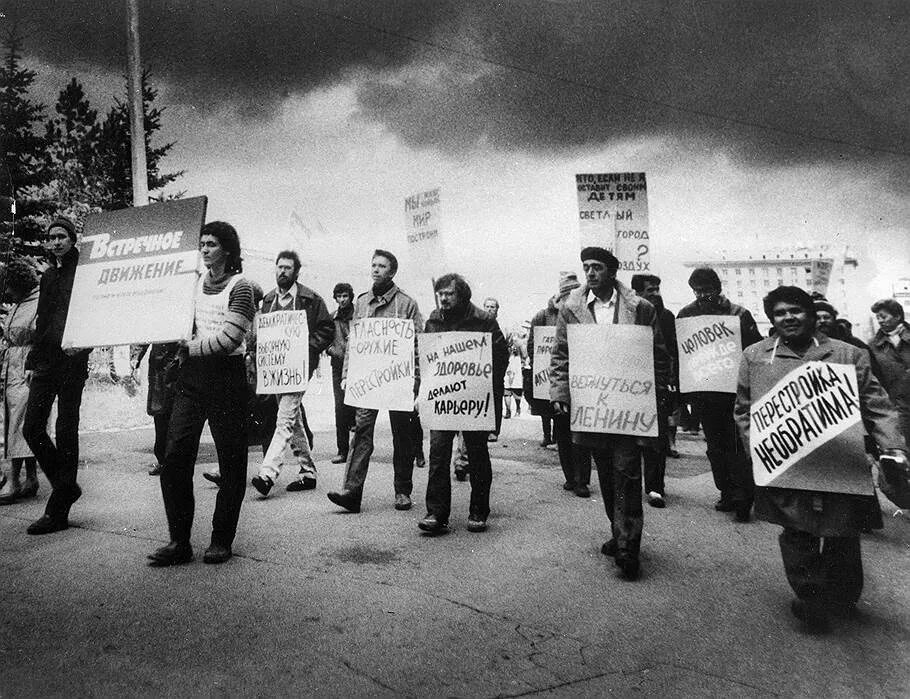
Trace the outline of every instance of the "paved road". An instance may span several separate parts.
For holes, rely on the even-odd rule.
[[[195,563],[171,569],[148,569],[144,556],[167,538],[157,479],[145,476],[151,437],[149,430],[83,435],[83,497],[73,511],[71,530],[44,537],[27,537],[24,527],[41,513],[47,488],[32,502],[0,508],[0,696],[229,695],[260,696],[601,696],[605,695],[738,696],[907,696],[910,692],[910,526],[903,518],[889,518],[883,531],[865,538],[866,587],[857,617],[840,622],[826,635],[807,635],[788,614],[790,593],[781,569],[774,527],[762,523],[736,524],[712,510],[713,488],[700,441],[682,441],[685,458],[671,462],[668,509],[646,509],[642,580],[631,583],[618,578],[611,561],[598,553],[608,528],[598,492],[585,501],[563,491],[555,453],[536,447],[538,423],[525,419],[506,422],[503,441],[494,446],[493,512],[488,533],[467,533],[467,484],[454,483],[453,533],[439,538],[422,537],[416,528],[427,472],[416,472],[417,507],[409,513],[393,511],[388,431],[381,431],[361,515],[342,514],[325,499],[325,490],[339,486],[340,468],[321,461],[318,491],[293,494],[280,489],[266,501],[249,489],[232,562],[219,567]],[[196,550],[206,546],[215,488],[197,478]],[[212,444],[203,444],[200,462],[214,461]],[[329,432],[319,431],[316,446],[332,443]]]

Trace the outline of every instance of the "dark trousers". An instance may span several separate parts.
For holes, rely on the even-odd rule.
[[[566,482],[574,486],[589,485],[591,472],[591,449],[577,444],[573,444],[570,427],[570,416],[566,414],[553,415],[552,421],[553,425],[553,435],[557,444],[560,463]]]
[[[160,477],[161,487],[171,540],[189,542],[194,515],[193,474],[202,430],[207,420],[215,443],[221,477],[212,520],[212,542],[228,546],[233,543],[246,486],[248,452],[247,439],[247,389],[244,363],[241,356],[190,358],[183,365],[168,430],[164,467]]]
[[[592,448],[591,452],[597,467],[599,483],[606,512],[611,524],[611,531],[617,547],[617,560],[638,558],[643,525],[641,451],[634,437],[622,435],[604,435],[610,442],[609,446],[601,448]]]
[[[543,415],[545,416],[541,416],[541,422],[543,438],[543,441],[547,443],[552,443],[552,417]]]
[[[334,400],[337,453],[345,457],[348,455],[351,436],[350,432],[355,423],[355,408],[344,404],[344,396],[345,392],[341,387],[341,382],[343,362],[336,363],[333,358],[332,365],[332,381]]]
[[[28,399],[23,427],[23,436],[36,458],[52,487],[52,491],[45,508],[45,514],[54,517],[65,517],[77,493],[77,475],[79,455],[78,429],[82,394],[87,375],[87,356],[66,358],[59,366],[49,369],[35,371],[30,382]],[[59,403],[56,424],[56,446],[47,433],[47,423],[55,397]]]
[[[153,416],[155,432],[155,438],[153,452],[158,464],[162,466],[165,462],[167,434],[171,412],[167,411]]]
[[[661,495],[665,495],[665,480],[666,462],[669,450],[669,412],[658,407],[658,437],[654,439],[648,439],[646,444],[642,449],[642,454],[644,466],[644,492],[655,492]]]
[[[809,533],[785,527],[779,537],[780,548],[785,571],[789,584],[798,598],[827,606],[852,607],[859,599],[863,585],[863,573],[859,537],[825,537],[823,540]]]
[[[350,457],[347,464],[344,481],[344,491],[350,491],[357,499],[361,498],[371,456],[374,449],[373,437],[378,410],[357,407],[355,415],[355,425]],[[412,419],[413,411],[388,411],[393,440],[393,454],[394,488],[396,494],[410,495],[413,488],[412,480],[414,456]]]
[[[453,440],[458,433],[453,431],[430,430],[429,470],[426,497],[427,513],[435,515],[440,522],[448,522],[451,509],[451,476],[449,466],[451,460]],[[470,466],[468,470],[471,486],[469,513],[471,519],[486,520],[490,513],[489,501],[492,478],[492,471],[487,442],[488,432],[474,431],[462,432]]]
[[[751,503],[753,499],[753,482],[747,455],[737,431],[733,416],[735,396],[731,394],[720,394],[716,396],[700,396],[693,398],[693,407],[697,407],[700,417],[707,445],[707,456],[710,463],[715,484],[722,497],[735,503]]]

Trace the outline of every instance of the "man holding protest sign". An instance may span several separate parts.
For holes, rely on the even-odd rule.
[[[260,358],[253,338],[248,344],[248,353],[253,355],[253,363],[257,368],[257,393],[272,393],[270,407],[274,417],[274,428],[264,441],[265,454],[258,474],[250,482],[263,497],[267,496],[280,474],[283,463],[295,457],[299,468],[299,476],[285,487],[290,492],[314,489],[316,485],[316,468],[311,455],[302,400],[307,382],[317,368],[321,352],[328,348],[334,338],[335,324],[323,300],[316,292],[297,281],[301,267],[300,257],[294,250],[285,250],[278,253],[276,260],[276,288],[264,296],[258,318],[260,326],[267,325],[280,331],[271,346],[278,346],[279,352],[271,351]],[[268,376],[292,368],[284,363],[292,356],[300,356],[305,361],[296,366],[304,375],[295,382],[283,382],[283,386],[269,386]],[[283,315],[267,317],[275,312]]]
[[[59,218],[51,223],[46,232],[46,245],[54,264],[41,276],[34,343],[25,363],[29,392],[23,427],[23,436],[53,488],[44,515],[29,526],[27,532],[34,535],[46,534],[67,529],[69,509],[82,494],[77,482],[79,442],[78,427],[82,394],[86,379],[89,350],[62,349],[61,345],[67,320],[79,252],[75,246],[77,235],[75,226],[69,219]],[[55,398],[58,405],[55,446],[47,432],[47,424]]]
[[[794,615],[811,626],[824,627],[831,613],[848,613],[860,596],[863,580],[859,535],[864,528],[882,528],[881,516],[865,456],[862,427],[873,437],[884,455],[906,466],[906,445],[900,433],[896,412],[871,371],[867,352],[816,332],[816,312],[810,295],[796,287],[778,287],[764,298],[764,309],[777,334],[746,349],[741,360],[735,406],[736,422],[751,453],[756,486],[755,507],[756,517],[783,527],[779,542],[786,576],[797,597],[790,606]]]
[[[421,394],[422,421],[431,428],[428,481],[426,498],[427,514],[418,524],[420,530],[433,534],[447,532],[451,507],[451,480],[449,467],[453,440],[458,430],[463,436],[470,465],[471,498],[467,529],[472,532],[485,531],[490,510],[489,499],[492,475],[487,436],[496,423],[495,396],[501,395],[509,353],[509,348],[496,320],[470,303],[472,289],[459,274],[445,274],[434,283],[439,307],[431,313],[419,342],[423,382]]]
[[[598,247],[587,247],[580,252],[587,284],[571,293],[559,314],[556,329],[556,342],[552,352],[550,393],[555,413],[569,415],[574,442],[590,448],[597,467],[600,486],[606,512],[611,524],[612,538],[602,545],[602,554],[613,556],[625,579],[634,580],[640,575],[639,552],[643,524],[641,450],[644,438],[657,438],[657,403],[666,400],[669,360],[658,325],[654,307],[615,279],[619,261],[609,251]]]
[[[387,250],[375,250],[371,263],[372,289],[357,298],[342,375],[346,393],[346,404],[356,406],[355,427],[342,490],[327,492],[327,497],[335,504],[352,512],[360,512],[363,488],[373,449],[373,434],[379,405],[388,410],[393,439],[393,454],[395,509],[410,510],[414,461],[412,418],[417,385],[415,333],[420,332],[423,324],[417,303],[392,281],[398,269],[397,257]],[[356,355],[354,364],[365,369],[365,375],[355,375],[352,369],[352,359]],[[405,394],[401,393],[406,382],[411,382]]]
[[[701,420],[707,444],[707,453],[716,487],[721,494],[714,508],[722,512],[735,512],[738,521],[748,521],[752,503],[752,487],[745,451],[738,437],[733,417],[735,362],[730,361],[728,368],[730,379],[724,390],[694,390],[681,384],[680,390],[687,394]],[[679,343],[684,343],[690,338],[680,327],[682,319],[704,316],[727,316],[736,318],[739,324],[739,347],[732,347],[732,351],[737,352],[763,339],[749,310],[730,302],[722,295],[720,279],[715,271],[709,268],[698,268],[693,271],[688,282],[696,298],[694,302],[681,309],[677,316],[677,335]],[[679,355],[681,370],[687,354],[685,345]],[[693,347],[701,341],[702,336],[692,338]],[[722,351],[726,348],[725,344],[718,348],[712,348],[712,352]],[[708,341],[715,342],[716,337],[708,337]]]

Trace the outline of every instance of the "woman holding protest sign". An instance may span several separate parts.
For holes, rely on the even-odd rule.
[[[190,536],[194,513],[193,472],[203,426],[207,420],[217,449],[221,480],[213,516],[211,543],[204,556],[205,563],[221,563],[229,560],[246,484],[247,454],[247,389],[244,359],[244,341],[255,313],[253,288],[243,276],[239,237],[233,227],[223,222],[212,222],[202,227],[199,244],[203,263],[207,269],[196,288],[193,339],[183,343],[177,390],[168,431],[164,467],[160,473],[162,494],[170,532],[170,543],[149,555],[151,566],[166,566],[189,562],[193,557]]]
[[[861,434],[853,451],[839,450],[842,459],[828,460],[823,469],[798,468],[827,443],[822,427],[847,410],[826,399],[824,416],[817,411],[818,405],[805,387],[813,384],[792,380],[781,385],[781,379],[797,377],[807,363],[842,369],[844,364],[855,368],[857,394],[850,385],[845,387],[844,402],[854,395],[866,430],[876,441],[883,454],[898,461],[906,462],[906,446],[899,430],[896,412],[871,371],[867,352],[815,332],[815,309],[810,295],[796,287],[778,287],[764,298],[764,310],[777,333],[745,349],[740,366],[734,416],[747,445],[751,443],[757,483],[775,468],[786,475],[785,487],[756,487],[755,517],[784,527],[779,539],[785,574],[796,595],[790,607],[794,615],[815,629],[825,627],[831,614],[842,614],[852,609],[861,594],[863,579],[859,535],[864,528],[882,528],[881,515],[866,464]],[[788,435],[758,442],[757,432],[772,419],[751,414],[753,405],[782,392],[786,395],[774,402],[774,412],[787,413],[779,420],[791,430]],[[801,457],[788,463],[780,449],[799,442]],[[792,431],[802,425],[802,433],[795,439]],[[816,384],[820,392],[825,384],[822,380]],[[848,481],[861,481],[858,488]]]

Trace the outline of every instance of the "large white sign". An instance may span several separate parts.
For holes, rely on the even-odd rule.
[[[532,398],[546,401],[550,401],[550,366],[553,346],[555,345],[555,326],[534,326],[531,330],[533,337],[533,353]]]
[[[645,173],[618,173],[577,174],[576,179],[581,245],[603,247],[613,252],[620,261],[620,271],[643,272],[650,270],[650,247],[646,177]]]
[[[736,393],[738,369],[742,352],[741,343],[740,318],[736,316],[723,316],[706,315],[676,319],[676,330],[679,361],[679,375],[680,393],[711,392]]]
[[[750,447],[755,485],[822,491],[851,493],[868,495],[872,493],[870,473],[865,457],[857,377],[855,366],[820,362],[808,362],[799,366],[781,379],[771,390],[753,402],[750,411]]]
[[[440,193],[440,189],[436,188],[406,197],[404,201],[404,218],[407,246],[412,263],[430,276],[440,276],[445,270],[444,248],[442,239]]]
[[[492,385],[492,333],[458,331],[452,332],[421,334],[418,338],[421,378],[421,423],[431,429],[461,431],[490,431],[495,429],[495,404]]]
[[[74,348],[113,345],[160,343],[191,338],[197,270],[199,232],[205,219],[206,197],[198,197],[90,215],[85,223],[62,344],[63,348]]]
[[[351,322],[348,343],[348,365],[345,396],[345,403],[350,406],[382,410],[411,411],[414,406],[414,393],[415,331],[413,321],[409,319],[391,318],[365,318]]]
[[[289,310],[258,314],[256,321],[256,352],[257,394],[268,394],[300,393],[305,392],[308,380],[309,336],[306,311],[293,311]]]
[[[570,420],[571,431],[632,435],[642,437],[658,437],[658,430],[653,355],[653,330],[647,326],[608,324],[572,324],[567,326],[569,358]]]

